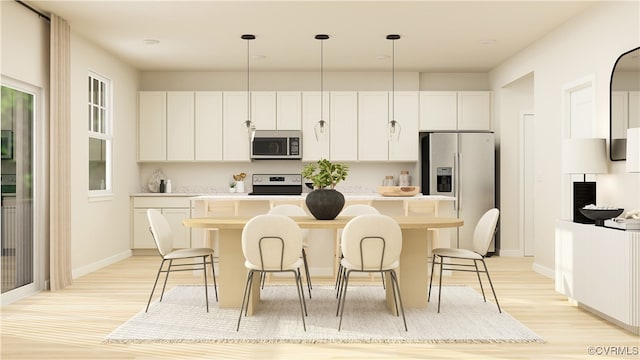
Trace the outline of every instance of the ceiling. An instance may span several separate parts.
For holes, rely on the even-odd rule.
[[[588,7],[595,1],[314,1],[99,1],[95,0],[73,1],[24,1],[44,13],[54,13],[68,21],[73,30],[142,71],[246,71],[248,44],[252,71],[318,71],[320,64],[320,40],[313,39],[316,34],[328,34],[331,38],[324,41],[324,69],[330,71],[387,71],[391,68],[392,40],[386,40],[386,34],[399,34],[402,38],[395,41],[395,71],[442,72],[487,72]],[[257,38],[248,43],[240,38],[242,34],[254,34]],[[158,44],[148,45],[145,40],[159,40]]]

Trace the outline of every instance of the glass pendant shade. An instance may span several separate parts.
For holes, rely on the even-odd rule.
[[[256,129],[255,125],[250,119],[246,119],[241,125],[242,130],[246,132],[249,139],[249,140],[253,140]]]
[[[321,119],[315,124],[314,129],[315,136],[317,141],[320,142],[324,142],[327,140],[328,136],[329,129],[328,128],[328,122],[325,122],[327,121]]]
[[[395,120],[392,120],[388,122],[387,127],[388,140],[391,141],[398,142],[400,137],[401,130],[401,126],[399,122]]]

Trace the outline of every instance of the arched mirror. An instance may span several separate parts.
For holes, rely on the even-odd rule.
[[[612,161],[625,160],[626,156],[626,134],[628,128],[640,127],[640,46],[623,54],[617,60],[612,71],[610,86],[610,157]]]

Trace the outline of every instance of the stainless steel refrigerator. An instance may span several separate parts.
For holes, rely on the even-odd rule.
[[[456,198],[453,205],[454,214],[464,220],[464,224],[452,237],[451,246],[471,250],[473,233],[476,225],[480,218],[487,210],[496,207],[495,170],[495,141],[493,132],[428,132],[420,134],[421,154],[421,185],[424,194],[452,196]],[[495,237],[490,247],[489,251],[493,253],[499,247]]]

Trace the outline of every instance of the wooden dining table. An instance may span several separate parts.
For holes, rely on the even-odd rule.
[[[463,220],[455,218],[427,217],[418,216],[391,216],[401,227],[403,239],[402,250],[400,256],[400,267],[396,271],[399,279],[400,291],[405,308],[423,308],[427,306],[427,293],[429,270],[429,258],[433,245],[432,232],[427,230],[433,229],[459,227],[463,225]],[[196,217],[183,220],[185,227],[211,229],[218,229],[219,233],[218,253],[219,259],[217,277],[219,301],[218,306],[222,308],[237,308],[241,306],[247,271],[244,265],[245,259],[242,252],[241,239],[242,230],[251,217],[231,216],[224,217]],[[291,217],[301,228],[310,229],[342,229],[352,217],[340,216],[332,220],[318,220],[311,216]],[[395,311],[391,287],[387,285],[386,296],[388,307]],[[259,296],[252,296],[249,312],[258,304]],[[259,284],[256,280],[252,294],[259,294],[260,290]]]

